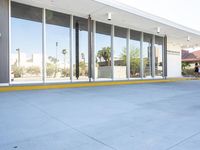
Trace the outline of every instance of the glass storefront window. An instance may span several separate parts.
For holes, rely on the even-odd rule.
[[[65,81],[70,80],[70,50],[69,46],[70,36],[70,16],[65,14],[60,13],[49,10],[46,10],[46,60],[46,80],[49,81]]]
[[[11,4],[11,29],[12,33],[11,42],[11,76],[11,81],[14,82],[35,82],[42,81],[42,9],[13,2]]]
[[[114,47],[114,78],[117,79],[126,79],[127,77],[127,29],[115,26]]]
[[[72,81],[88,81],[88,20],[86,19],[75,16],[73,18],[73,49],[70,51],[70,15],[57,12],[50,10],[46,10],[46,16],[45,31],[43,31],[43,9],[14,2],[11,2],[11,54],[10,58],[11,66],[11,81],[20,83],[27,82],[42,82],[43,78],[43,44],[46,48],[45,55],[46,65],[45,63],[46,74],[45,79],[48,81],[70,81],[70,74],[72,74]],[[134,30],[130,30],[129,56],[130,64],[127,64],[127,37],[128,29],[116,26],[114,28],[114,37],[111,37],[112,27],[111,25],[100,22],[96,22],[95,45],[95,56],[94,60],[96,65],[92,66],[95,76],[94,78],[103,80],[110,79],[126,79],[130,74],[130,78],[140,78],[142,72],[144,78],[150,78],[153,76],[163,76],[163,37],[155,36],[155,44],[153,47],[154,40],[154,36],[146,33],[143,34],[143,44],[141,40],[142,33]],[[113,39],[113,61],[111,55],[112,51],[111,44]],[[43,43],[43,33],[46,33],[46,41]],[[142,54],[142,64],[141,61],[141,43],[143,45]],[[73,58],[70,58],[70,52],[72,53]],[[142,65],[143,70],[141,70],[141,63]],[[72,64],[70,64],[70,60],[72,60]],[[73,69],[71,73],[71,65]],[[130,69],[126,67],[130,65]],[[112,61],[114,65],[112,67]]]
[[[144,73],[144,77],[148,77],[147,78],[152,76],[152,45],[153,35],[145,33],[144,33],[143,48],[143,65]]]
[[[140,77],[140,51],[141,47],[140,49],[141,39],[141,32],[136,31],[132,30],[130,32],[130,77],[132,78],[136,78]]]
[[[163,42],[163,37],[155,36],[155,76],[163,76],[163,47],[164,49]]]
[[[95,74],[97,79],[110,79],[112,78],[112,74],[111,57],[111,25],[98,22],[96,22],[96,61]]]
[[[73,80],[89,80],[88,77],[88,20],[83,18],[77,17],[73,17],[74,21],[73,19],[74,24],[73,31],[74,42],[73,59]]]

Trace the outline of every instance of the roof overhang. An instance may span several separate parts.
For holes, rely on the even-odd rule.
[[[12,0],[14,1],[35,6],[50,9],[57,11],[74,15],[86,18],[91,14],[92,19],[98,21],[128,28],[136,30],[153,34],[157,34],[157,30],[158,26],[161,29],[159,35],[161,36],[168,35],[168,43],[171,44],[183,47],[200,47],[200,32],[186,27],[175,23],[166,19],[158,17],[148,13],[139,10],[134,8],[117,2],[112,0]],[[107,16],[108,12],[112,14],[112,19],[107,21]],[[189,35],[190,41],[187,40]]]

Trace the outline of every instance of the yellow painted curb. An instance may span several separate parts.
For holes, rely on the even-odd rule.
[[[101,82],[97,82],[79,83],[75,83],[57,84],[39,85],[32,85],[14,86],[0,87],[0,92],[18,91],[27,90],[37,90],[54,89],[72,88],[86,87],[103,86],[123,85],[134,84],[154,83],[160,83],[171,82],[175,82],[185,80],[189,80],[186,78],[178,78],[174,79],[168,79],[144,80],[120,81]]]

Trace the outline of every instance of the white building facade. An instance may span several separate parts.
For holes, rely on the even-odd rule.
[[[43,84],[50,83],[92,82],[103,81],[134,80],[157,79],[164,79],[174,77],[181,77],[181,48],[198,47],[200,39],[200,32],[188,28],[169,21],[138,10],[134,8],[113,1],[103,0],[43,0],[39,1],[25,0],[2,0],[0,3],[0,63],[0,85],[30,84],[35,83]]]

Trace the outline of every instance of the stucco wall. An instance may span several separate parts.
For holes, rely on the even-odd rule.
[[[176,45],[168,44],[167,47],[168,45],[167,56],[167,65],[168,77],[182,77],[181,68],[181,47]]]

